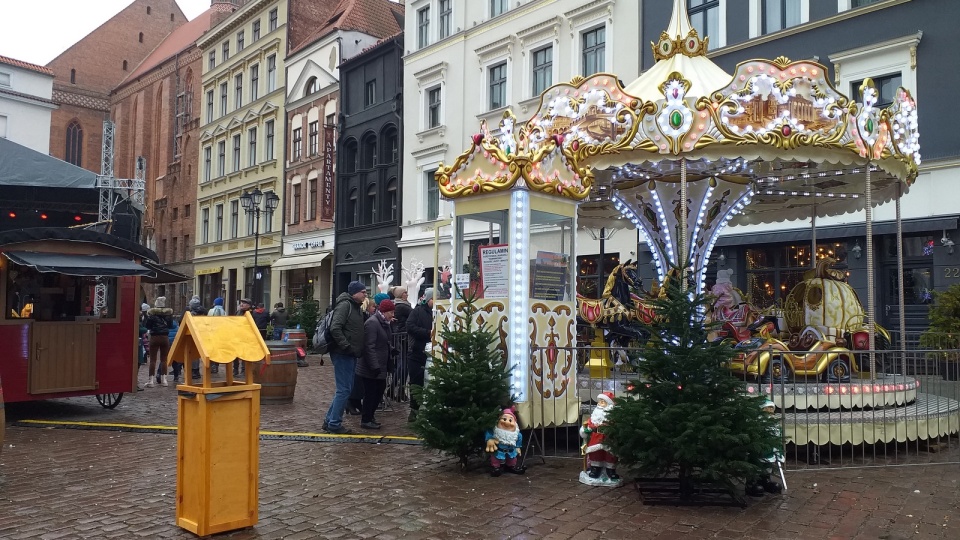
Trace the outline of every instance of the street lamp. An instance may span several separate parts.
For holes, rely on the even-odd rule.
[[[259,225],[261,213],[269,212],[271,216],[279,204],[279,198],[275,193],[271,192],[266,195],[265,202],[265,208],[261,208],[261,204],[264,200],[264,194],[256,187],[253,192],[244,192],[240,198],[241,205],[248,216],[253,215],[255,219],[254,233],[255,237],[254,268],[253,297],[254,306],[262,302],[262,288],[260,284],[261,277],[259,269],[258,250],[259,252]]]

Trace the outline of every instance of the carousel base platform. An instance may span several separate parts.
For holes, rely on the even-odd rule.
[[[923,440],[949,436],[960,432],[960,402],[946,397],[916,392],[914,401],[908,405],[864,410],[845,410],[784,412],[784,434],[788,442],[800,445],[810,443],[818,445],[869,444]]]
[[[843,383],[803,382],[796,381],[783,384],[766,384],[748,383],[746,387],[749,394],[765,393],[781,410],[792,409],[802,410],[813,409],[846,410],[856,409],[901,406],[915,402],[921,383],[913,377],[890,374],[880,374],[873,380],[866,378],[853,378],[848,382]]]

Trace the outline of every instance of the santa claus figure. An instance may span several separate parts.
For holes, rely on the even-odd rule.
[[[580,435],[585,441],[583,450],[586,455],[587,470],[580,473],[580,482],[590,485],[606,485],[610,486],[619,485],[621,478],[616,472],[616,466],[617,458],[611,453],[609,448],[605,443],[605,435],[603,431],[607,415],[614,405],[614,395],[609,392],[603,392],[597,398],[597,404],[590,417],[583,425],[580,430]]]
[[[525,473],[525,468],[516,464],[521,453],[522,435],[519,429],[514,411],[508,408],[503,410],[499,418],[497,426],[486,433],[486,452],[490,454],[491,476],[497,477],[501,475],[502,470],[515,474],[521,474]]]

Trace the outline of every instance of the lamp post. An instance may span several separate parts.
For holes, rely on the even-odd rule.
[[[265,207],[261,209],[261,203],[264,202],[264,194],[256,187],[253,192],[245,192],[240,196],[240,201],[245,213],[249,216],[253,215],[255,220],[254,232],[255,240],[254,263],[254,276],[252,300],[255,306],[262,302],[262,287],[260,287],[261,276],[260,276],[258,255],[259,247],[259,225],[261,212],[265,213],[269,211],[271,215],[278,205],[279,201],[279,197],[274,193],[267,193],[265,200]]]

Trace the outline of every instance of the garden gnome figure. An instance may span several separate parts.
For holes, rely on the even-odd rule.
[[[621,483],[621,478],[616,471],[617,458],[610,452],[609,448],[605,443],[605,435],[602,431],[607,415],[614,405],[614,395],[609,392],[603,392],[597,398],[597,405],[593,410],[590,417],[583,425],[580,430],[580,435],[585,441],[583,450],[586,455],[588,469],[580,473],[580,482],[589,485],[616,486]]]
[[[763,471],[759,478],[746,482],[745,490],[748,495],[757,497],[763,496],[764,492],[778,494],[782,492],[786,484],[782,469],[782,465],[784,458],[779,448],[772,448],[769,453],[761,458],[763,462]],[[774,402],[768,399],[761,406],[762,410],[767,414],[774,415],[776,408]],[[774,477],[775,472],[778,472],[784,487],[777,483]],[[779,428],[776,428],[776,433],[779,438],[780,435]]]
[[[525,468],[517,465],[518,458],[521,454],[522,440],[522,434],[519,429],[514,411],[508,407],[502,411],[496,427],[486,433],[486,452],[490,454],[491,476],[497,477],[501,475],[502,470],[515,474],[524,474]]]

